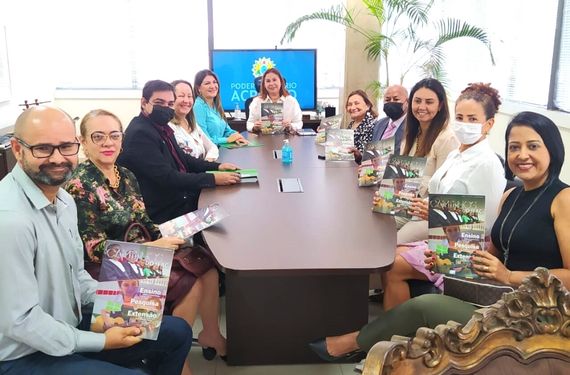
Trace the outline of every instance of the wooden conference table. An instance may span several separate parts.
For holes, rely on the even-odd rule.
[[[312,363],[321,361],[309,349],[308,342],[320,337],[345,333],[358,329],[368,321],[368,293],[369,273],[393,264],[396,239],[394,218],[371,212],[372,190],[357,187],[356,166],[354,162],[328,162],[318,159],[317,154],[324,154],[324,147],[314,144],[314,137],[289,136],[294,153],[294,162],[287,166],[273,156],[273,150],[282,148],[284,135],[260,136],[248,135],[259,140],[265,146],[229,150],[221,149],[220,160],[235,163],[242,168],[254,168],[258,170],[259,184],[243,184],[202,190],[199,207],[218,201],[231,215],[215,226],[204,231],[204,238],[220,265],[224,267],[226,274],[226,318],[228,353],[228,364],[237,365],[299,363]],[[300,178],[303,189],[303,193],[282,193],[278,191],[278,178]]]

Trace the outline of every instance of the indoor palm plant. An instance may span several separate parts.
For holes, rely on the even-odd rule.
[[[489,52],[490,59],[494,63],[490,42],[485,31],[478,27],[458,19],[448,18],[434,21],[430,21],[429,16],[434,0],[427,1],[415,0],[361,0],[368,14],[377,20],[377,27],[370,29],[360,26],[358,22],[359,13],[353,9],[349,9],[343,4],[335,5],[303,16],[288,25],[281,40],[282,43],[291,41],[305,22],[316,20],[324,20],[340,24],[357,32],[364,36],[367,41],[365,51],[370,59],[379,59],[382,70],[383,82],[373,82],[371,85],[375,94],[383,87],[390,85],[390,58],[392,54],[405,54],[407,58],[400,58],[401,73],[399,79],[401,85],[407,73],[414,69],[419,69],[423,76],[436,78],[445,83],[444,55],[443,46],[447,42],[460,38],[472,38],[484,44]],[[424,36],[434,34],[433,39]]]

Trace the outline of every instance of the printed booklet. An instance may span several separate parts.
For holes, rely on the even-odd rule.
[[[405,217],[403,218],[413,219],[414,217],[408,213],[412,200],[417,197],[422,181],[420,178],[409,179],[399,178],[401,179],[386,180],[382,180],[376,193],[375,200],[373,207],[373,212],[395,216]]]
[[[251,183],[258,182],[258,171],[255,169],[238,169],[240,170],[230,171],[207,171],[207,173],[214,173],[212,174],[227,172],[235,172],[239,174],[240,174],[240,183]]]
[[[276,134],[282,131],[283,127],[282,125],[283,121],[283,103],[261,103],[261,116],[262,126],[261,130],[262,134]]]
[[[362,161],[359,168],[358,181],[358,185],[362,187],[365,186],[370,186],[378,184],[382,178],[386,166],[389,159],[390,155],[394,153],[394,137],[388,139],[366,144],[362,157]]]
[[[220,143],[219,146],[220,148],[231,149],[241,148],[254,147],[258,147],[263,146],[263,144],[256,140],[254,140],[250,138],[249,140],[248,138],[248,144],[242,145],[240,145],[234,142],[235,143]]]
[[[163,236],[176,237],[182,238],[187,240],[196,233],[217,223],[229,215],[218,203],[213,203],[208,206],[186,214],[159,225],[159,228]]]
[[[163,314],[174,251],[168,249],[141,244],[116,241],[107,241],[102,261],[98,285],[95,298],[91,323],[91,331],[102,332],[114,326],[128,327],[135,326],[141,329],[141,337],[145,339],[156,340],[158,336]]]
[[[343,118],[343,114],[339,114],[334,116],[323,118],[317,129],[317,135],[315,139],[315,143],[320,144],[324,144],[326,141],[326,130],[333,129],[340,129],[342,122]]]
[[[427,160],[426,158],[397,155],[391,155],[386,166],[384,174],[382,178],[383,180],[388,179],[405,178],[403,179],[418,178],[424,177],[423,175]]]
[[[326,131],[325,156],[325,160],[332,161],[337,161],[354,160],[354,154],[349,151],[354,147],[354,130],[350,129],[330,129]]]
[[[470,258],[474,250],[485,250],[485,197],[476,195],[429,194],[428,233],[428,247],[437,255],[435,272],[441,273],[456,277],[475,279],[480,277],[473,271]]]
[[[378,190],[374,201],[373,210],[375,212],[412,219],[416,218],[408,213],[409,209],[413,199],[418,196],[427,159],[415,157],[395,155],[390,155]]]

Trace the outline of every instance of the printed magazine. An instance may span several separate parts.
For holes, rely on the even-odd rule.
[[[437,255],[436,264],[436,272],[456,277],[475,279],[479,277],[472,269],[470,259],[474,250],[485,250],[485,197],[476,195],[461,195],[429,194],[428,235],[428,247]]]
[[[358,185],[362,187],[367,186],[372,186],[378,184],[382,178],[390,156],[394,151],[394,137],[388,139],[366,144],[362,157],[362,161],[359,168]]]
[[[330,161],[337,161],[354,160],[354,154],[349,151],[354,147],[354,130],[350,129],[330,129],[326,131],[325,160]]]
[[[141,244],[116,241],[107,241],[103,257],[92,315],[91,326],[91,331],[102,332],[114,326],[138,326],[142,331],[141,337],[145,339],[156,340],[158,336],[162,318],[174,252],[168,249]]]
[[[261,103],[261,108],[262,134],[275,134],[281,132],[283,128],[282,124],[283,122],[283,103]]]
[[[186,214],[159,225],[159,228],[163,236],[177,237],[185,239],[188,239],[200,231],[217,223],[229,215],[218,203],[213,203],[208,206]]]

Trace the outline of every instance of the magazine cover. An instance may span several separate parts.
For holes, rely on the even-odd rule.
[[[383,177],[384,171],[390,156],[394,153],[394,137],[388,139],[366,144],[362,157],[362,161],[359,168],[358,181],[358,185],[362,187],[365,186],[370,186],[378,184]]]
[[[332,161],[354,160],[354,154],[349,151],[354,147],[354,130],[350,129],[330,129],[326,131],[325,160]]]
[[[283,103],[261,103],[261,113],[262,129],[261,127],[262,134],[275,134],[283,130],[282,124],[283,120]]]
[[[383,179],[388,179],[403,178],[407,179],[412,178],[418,178],[422,177],[426,165],[427,159],[422,157],[416,157],[397,155],[391,155],[389,159],[384,172]]]
[[[342,122],[343,118],[343,114],[339,114],[339,115],[323,118],[317,129],[317,135],[315,139],[315,143],[320,144],[324,144],[326,141],[326,130],[331,129],[340,129]]]
[[[188,239],[196,233],[217,223],[229,215],[218,203],[213,203],[208,206],[186,214],[159,225],[159,228],[163,236],[177,237],[185,239]]]
[[[436,272],[458,277],[475,279],[480,277],[473,270],[471,266],[471,256],[474,250],[485,250],[485,196],[429,194],[428,233],[428,246],[436,255]]]
[[[413,200],[417,195],[421,185],[421,178],[408,179],[402,178],[398,178],[390,180],[382,180],[376,193],[373,206],[373,212],[395,216],[406,217],[404,218],[414,219],[415,217],[408,212],[410,206]]]
[[[158,336],[162,318],[174,252],[168,249],[140,244],[115,241],[107,241],[103,257],[94,304],[90,330],[97,332],[102,332],[114,326],[128,327],[135,326],[141,329],[141,337],[145,339],[156,340]]]

